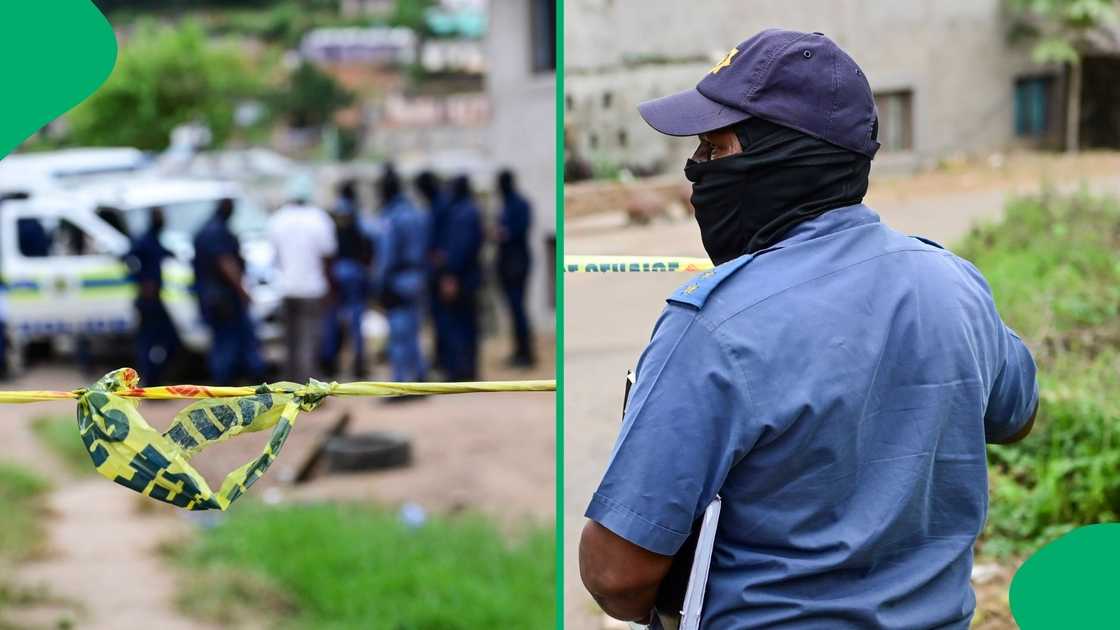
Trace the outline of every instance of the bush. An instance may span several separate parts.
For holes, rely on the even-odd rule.
[[[272,106],[276,114],[287,118],[293,128],[318,128],[330,122],[335,112],[352,104],[355,99],[354,95],[343,87],[330,75],[320,70],[313,64],[305,61],[294,70],[288,79],[287,87],[273,96]]]
[[[116,69],[103,86],[69,115],[72,142],[89,146],[132,146],[147,150],[161,150],[168,146],[172,129],[185,123],[200,122],[210,127],[215,145],[220,145],[231,135],[234,125],[234,110],[239,100],[259,94],[260,87],[240,52],[233,47],[212,43],[197,23],[188,21],[179,26],[159,26],[152,22],[141,22],[121,50]]]
[[[1034,433],[1020,444],[990,447],[991,501],[983,548],[988,553],[999,555],[1032,550],[1078,525],[1115,520],[1120,511],[1120,391],[1120,257],[1120,202],[1086,195],[1060,196],[1047,191],[1040,196],[1015,200],[1009,204],[1002,223],[975,228],[958,252],[975,262],[990,282],[1003,319],[1025,338],[1038,363],[1041,398]]]

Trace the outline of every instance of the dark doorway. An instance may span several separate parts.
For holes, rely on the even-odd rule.
[[[1105,148],[1116,149],[1120,148],[1120,57],[1086,56],[1083,61],[1082,99],[1080,121],[1080,143],[1083,148]]]

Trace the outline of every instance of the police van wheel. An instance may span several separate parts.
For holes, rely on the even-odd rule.
[[[404,467],[410,465],[412,456],[410,439],[402,434],[386,432],[369,432],[364,433],[332,437],[327,442],[324,449],[328,470],[332,472],[355,472]]]

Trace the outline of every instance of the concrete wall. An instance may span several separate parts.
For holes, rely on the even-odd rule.
[[[533,227],[534,268],[529,298],[536,326],[542,330],[554,327],[552,254],[545,246],[546,239],[555,237],[556,205],[556,166],[555,119],[556,77],[554,72],[534,73],[532,69],[530,1],[526,0],[490,0],[490,12],[487,89],[490,96],[492,115],[490,133],[491,157],[496,165],[509,167],[515,172],[522,192],[528,197],[535,211]]]
[[[727,50],[763,28],[776,27],[823,32],[847,51],[863,67],[875,92],[905,89],[913,90],[913,151],[899,156],[881,152],[875,167],[892,163],[927,165],[952,154],[986,152],[1016,144],[1013,127],[1013,91],[1015,77],[1044,70],[1032,65],[1028,49],[1009,47],[1000,0],[940,0],[936,2],[899,2],[895,0],[713,0],[699,4],[674,0],[568,0],[566,6],[566,122],[570,139],[583,157],[646,166],[677,168],[694,143],[666,140],[644,125],[634,107],[643,100],[692,87]],[[592,132],[599,136],[599,148],[590,148]],[[604,106],[604,92],[613,92],[609,108]],[[627,146],[620,146],[619,131],[627,134]]]

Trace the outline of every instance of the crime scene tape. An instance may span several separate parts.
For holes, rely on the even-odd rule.
[[[623,273],[646,272],[688,272],[705,271],[715,267],[708,258],[697,257],[632,256],[608,255],[599,256],[591,255],[565,255],[563,268],[565,273]]]
[[[382,382],[326,383],[312,379],[305,385],[284,381],[253,387],[212,387],[189,385],[139,388],[139,374],[132,368],[121,368],[107,374],[86,390],[0,392],[0,404],[32,403],[49,400],[78,399],[78,431],[99,475],[154,499],[190,510],[226,509],[268,470],[283,446],[300,411],[313,411],[327,396],[389,396],[491,392],[555,391],[555,380],[448,383],[386,383]],[[227,475],[216,493],[188,461],[208,446],[240,434],[272,429],[271,437],[261,454]],[[178,412],[168,430],[160,434],[145,421],[138,411],[139,399],[202,399]]]

